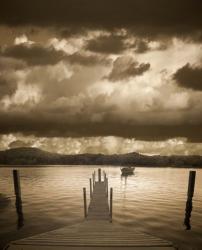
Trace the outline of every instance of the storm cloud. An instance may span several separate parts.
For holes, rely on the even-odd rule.
[[[0,74],[0,97],[7,95],[12,95],[17,89],[17,85],[13,79],[8,76],[4,75],[6,76],[1,76]]]
[[[126,49],[126,45],[124,43],[124,36],[118,35],[103,35],[88,41],[86,48],[87,49],[93,52],[103,53],[107,53],[118,54],[122,52]]]
[[[2,50],[1,55],[5,57],[9,57],[17,59],[23,60],[29,65],[42,65],[55,64],[61,60],[65,57],[64,53],[60,51],[57,51],[53,48],[45,48],[41,46],[35,45],[27,46],[29,45],[23,44],[18,44],[20,45],[15,45]]]
[[[134,77],[142,75],[145,72],[149,70],[150,66],[150,64],[148,63],[140,63],[140,64],[130,57],[119,57],[114,61],[112,70],[108,76],[106,77],[110,80],[113,81],[117,81],[130,78],[130,77]]]
[[[188,63],[188,64],[177,70],[173,77],[181,87],[188,88],[195,90],[197,90],[202,91],[202,67],[194,66],[193,66]]]
[[[129,28],[137,34],[147,36],[169,35],[188,36],[199,33],[197,38],[201,39],[201,32],[202,24],[201,13],[202,5],[201,1],[183,0],[174,1],[176,0],[150,0],[149,2],[144,0],[128,0],[124,1],[120,0],[113,0],[109,1],[105,0],[101,1],[87,0],[85,2],[81,0],[62,0],[58,2],[57,0],[29,1],[21,0],[17,2],[5,0],[1,1],[0,20],[0,24],[14,26],[29,26],[52,27],[61,27],[63,28],[67,26],[78,27],[87,27],[91,29],[106,29]]]
[[[124,148],[114,147],[111,142],[111,151],[105,148],[104,144],[108,139],[116,145],[130,141],[127,152],[137,139],[143,153],[156,151],[155,142],[161,153],[166,151],[160,148],[161,142],[169,147],[169,152],[175,149],[181,152],[187,148],[189,152],[193,152],[191,148],[194,142],[197,154],[201,148],[202,136],[202,89],[201,85],[202,73],[201,60],[202,44],[202,20],[201,16],[202,2],[187,0],[125,0],[98,1],[90,0],[57,0],[29,1],[22,0],[16,1],[2,0],[0,11],[0,122],[0,144],[3,148],[21,145],[41,146],[46,149],[57,137],[57,145],[53,144],[52,148],[61,151],[60,141],[73,141],[76,149],[76,139],[83,145],[75,151],[72,146],[71,152],[125,152]],[[93,147],[97,142],[101,147]]]
[[[183,137],[187,138],[191,142],[202,142],[202,135],[201,128],[202,122],[200,118],[199,124],[175,124],[171,125],[161,124],[157,121],[153,124],[146,124],[146,121],[140,125],[138,121],[129,124],[125,121],[120,122],[113,114],[113,112],[100,111],[97,113],[97,117],[94,113],[94,119],[85,111],[81,115],[81,113],[74,116],[68,116],[69,112],[65,115],[65,113],[51,112],[48,113],[43,111],[39,112],[34,111],[30,114],[20,113],[10,114],[2,113],[0,114],[1,124],[1,134],[16,133],[22,133],[25,135],[34,135],[37,137],[79,137],[114,136],[126,138],[135,138],[139,140],[152,141],[156,141],[165,140],[170,138]],[[102,120],[96,119],[100,113]],[[139,114],[135,113],[133,114],[137,116]],[[148,113],[144,115],[151,116]]]

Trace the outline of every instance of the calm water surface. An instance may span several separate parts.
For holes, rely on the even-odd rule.
[[[135,175],[126,178],[121,176],[119,167],[101,167],[107,172],[109,179],[109,186],[114,188],[113,215],[113,222],[121,225],[127,227],[135,228],[172,241],[184,249],[191,247],[191,249],[202,249],[202,170],[197,169],[195,192],[193,200],[193,208],[190,221],[191,226],[191,230],[186,230],[184,222],[187,188],[187,184],[189,169],[155,168],[136,168]],[[96,166],[56,166],[52,167],[41,167],[19,168],[21,177],[22,200],[23,202],[22,206],[23,214],[16,214],[15,199],[13,188],[12,168],[0,168],[0,237],[1,247],[10,240],[17,239],[58,228],[63,226],[70,225],[83,220],[83,205],[82,188],[86,186],[89,192],[89,181],[92,171],[97,170]]]

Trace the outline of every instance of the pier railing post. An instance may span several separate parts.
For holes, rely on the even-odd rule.
[[[106,180],[107,176],[106,178],[106,173],[104,171],[104,182],[106,186]]]
[[[98,172],[98,181],[101,182],[101,169],[99,167]]]
[[[16,198],[21,200],[21,191],[20,180],[20,176],[18,170],[13,170],[13,175],[14,187]]]
[[[20,177],[19,172],[18,170],[13,170],[13,176],[14,188],[16,199],[16,203],[15,203],[17,215],[18,217],[17,227],[19,230],[22,226],[23,228],[24,222],[23,209],[22,205],[21,192]]]
[[[190,171],[189,174],[189,178],[187,194],[187,199],[186,203],[185,212],[184,225],[186,226],[186,230],[190,230],[191,228],[191,221],[190,221],[192,209],[192,200],[194,193],[195,183],[196,171]]]
[[[110,188],[110,219],[112,223],[112,219],[113,207],[113,188]]]
[[[92,179],[90,177],[89,181],[90,185],[90,198],[92,198],[92,192],[93,194],[92,185]]]
[[[86,188],[83,188],[83,192],[84,206],[84,216],[86,219],[87,215],[87,205],[86,192]]]
[[[108,198],[108,178],[106,178],[105,189],[106,187],[106,195]]]
[[[92,173],[92,183],[94,189],[94,173]]]
[[[193,195],[194,195],[195,181],[196,171],[190,171],[189,174],[189,181],[188,186],[187,197],[189,200],[192,199]]]

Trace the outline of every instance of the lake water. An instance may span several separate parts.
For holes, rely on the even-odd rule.
[[[114,191],[113,208],[113,222],[126,227],[132,227],[154,235],[174,242],[183,249],[202,249],[202,169],[196,169],[196,176],[195,193],[193,199],[193,208],[190,220],[191,229],[187,231],[184,222],[187,191],[187,185],[189,169],[166,168],[151,168],[137,167],[133,176],[121,177],[120,169],[117,167],[101,167],[108,174],[109,180],[109,187],[113,187]],[[0,167],[0,237],[1,247],[6,243],[13,240],[44,232],[79,222],[83,220],[83,205],[82,188],[86,186],[89,194],[89,178],[94,170],[97,170],[98,166],[53,166],[51,167],[40,167],[18,168],[21,176],[22,202],[23,200],[22,209],[23,214],[16,213],[15,198],[13,187],[12,172],[12,168],[6,168]]]

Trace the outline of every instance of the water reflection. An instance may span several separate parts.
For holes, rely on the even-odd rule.
[[[121,175],[121,180],[125,181],[124,182],[125,188],[127,186],[127,182],[128,176],[126,175]]]
[[[185,215],[184,222],[185,227],[186,225],[186,230],[191,230],[191,221],[190,221],[192,209],[192,199],[190,200],[188,199],[186,203]]]
[[[15,202],[16,207],[16,211],[18,219],[17,220],[17,228],[18,230],[24,226],[24,221],[23,210],[22,201],[20,197],[16,196],[16,204]]]

